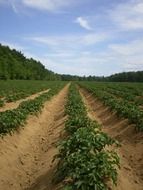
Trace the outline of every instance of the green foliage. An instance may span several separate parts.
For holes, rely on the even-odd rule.
[[[117,167],[119,167],[119,158],[116,152],[106,150],[107,147],[111,145],[119,145],[116,141],[110,137],[105,133],[101,131],[101,126],[94,121],[90,120],[87,116],[86,109],[80,95],[75,86],[71,86],[68,97],[68,101],[66,107],[66,112],[68,115],[68,119],[66,123],[65,129],[70,135],[64,140],[60,143],[59,148],[59,154],[55,156],[59,160],[57,170],[56,177],[60,179],[65,180],[68,182],[63,189],[66,190],[80,190],[78,189],[87,190],[107,190],[108,188],[107,181],[112,180],[113,183],[116,184],[117,178]]]
[[[65,75],[61,75],[62,80],[67,81],[92,81],[113,82],[143,82],[143,71],[138,71],[136,72],[125,72],[114,74],[108,77],[100,76],[101,77],[97,76],[90,76],[92,75],[85,77],[87,76],[79,77],[81,76]]]
[[[60,75],[56,74],[55,73],[51,71],[46,69],[40,62],[35,60],[31,58],[29,59],[25,57],[22,53],[15,50],[16,49],[11,50],[8,46],[4,46],[0,44],[0,79],[4,80],[11,79],[16,79],[33,80],[31,79],[40,80],[59,80],[61,79]]]
[[[105,148],[106,145],[111,145],[116,142],[105,133],[101,132],[101,129],[100,131],[97,125],[96,128],[91,128],[93,127],[85,126],[87,127],[82,127],[78,129],[76,129],[78,130],[66,140],[62,142],[59,150],[60,154],[60,157],[65,158],[63,157],[67,157],[71,154],[79,150],[86,153],[92,152],[96,153],[100,151]]]
[[[30,114],[36,114],[41,111],[41,110],[44,105],[45,101],[50,99],[53,95],[57,94],[59,91],[65,84],[66,83],[62,82],[52,87],[50,91],[42,94],[36,98],[32,100],[25,101],[20,104],[18,108],[11,110],[6,111],[4,112],[0,112],[0,135],[5,135],[5,134],[13,132],[16,128],[17,129],[25,124],[26,120]]]
[[[139,103],[139,98],[137,97],[142,97],[143,93],[143,88],[142,84],[137,84],[131,85],[133,84],[107,83],[91,83],[85,82],[83,83],[79,83],[80,86],[85,88],[94,95],[100,100],[107,106],[111,108],[111,110],[115,111],[120,117],[128,119],[130,123],[135,124],[137,129],[139,130],[143,130],[143,110],[140,106],[143,104],[139,104],[143,102],[141,100]]]
[[[36,93],[47,90],[48,89],[52,89],[54,85],[55,86],[61,85],[61,81],[35,81],[29,80],[31,81],[23,80],[9,80],[5,81],[0,81],[0,96],[2,99],[0,102],[1,108],[5,103],[9,102],[13,102],[18,100],[23,99]]]
[[[104,151],[104,150],[95,154],[91,152],[87,154],[86,152],[81,152],[80,150],[76,152],[75,152],[64,159],[65,164],[64,166],[68,168],[67,173],[67,177],[72,179],[73,183],[68,186],[73,188],[72,189],[72,190],[76,190],[80,189],[87,190],[87,189],[92,190],[94,189],[99,190],[107,190],[108,188],[107,184],[105,183],[109,180],[112,179],[113,183],[116,184],[117,178],[117,173],[116,166],[119,165],[119,159],[118,155],[114,152],[108,151]]]
[[[4,101],[0,99],[0,107],[3,107],[4,105]]]
[[[105,78],[107,81],[120,82],[143,82],[143,71],[139,71],[135,72],[124,72],[115,74]]]

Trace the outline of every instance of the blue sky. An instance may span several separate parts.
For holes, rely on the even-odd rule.
[[[106,76],[115,73],[125,71],[132,71],[143,70],[143,0],[0,0],[0,42],[5,45],[9,45],[11,48],[15,48],[23,52],[28,57],[32,57],[42,62],[46,68],[58,73],[82,75],[95,75],[99,76],[104,75]]]

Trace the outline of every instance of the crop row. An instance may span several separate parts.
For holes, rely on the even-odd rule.
[[[109,87],[111,88],[105,87],[103,88],[105,89],[97,89],[99,90],[103,92],[103,91],[107,93],[107,91],[110,95],[111,94],[117,98],[123,99],[129,102],[131,102],[135,104],[136,106],[143,105],[143,101],[142,94],[139,95],[141,96],[137,95],[136,91],[133,90],[135,89],[133,89],[129,91],[126,90],[128,89],[124,90],[126,89],[122,87],[121,89],[121,87],[119,88],[115,87],[117,88]]]
[[[143,86],[141,82],[141,84],[135,83],[105,83],[89,82],[83,82],[83,84],[88,85],[96,90],[108,93],[114,96],[119,99],[119,98],[133,103],[137,106],[142,106],[143,104]]]
[[[108,188],[107,182],[112,181],[115,185],[117,180],[117,167],[119,167],[119,158],[116,152],[112,150],[107,150],[108,146],[113,145],[119,144],[105,133],[101,131],[101,126],[94,121],[88,118],[86,108],[78,91],[75,86],[71,86],[69,91],[68,100],[66,107],[66,114],[69,115],[65,125],[65,129],[67,134],[67,138],[60,143],[59,148],[59,154],[55,155],[58,160],[58,165],[56,175],[56,180],[62,180],[64,185],[64,190],[81,190],[79,189],[86,190],[107,190]]]
[[[114,95],[117,99],[118,98],[128,101],[128,102],[133,104],[137,106],[143,106],[143,96],[141,95],[142,96],[137,96],[133,94],[131,93],[133,92],[125,92],[123,88],[123,91],[119,91],[111,89],[110,90],[108,89],[104,91],[106,91],[107,92]]]
[[[0,107],[3,107],[4,106],[4,102],[1,98],[0,100]]]
[[[98,88],[94,88],[94,86],[89,83],[88,84],[80,83],[80,86],[86,88],[89,92],[93,92],[91,93],[105,104],[103,105],[105,105],[111,108],[111,110],[115,111],[119,116],[123,118],[127,118],[128,119],[130,123],[135,124],[138,130],[143,130],[143,113],[142,109],[135,104],[134,102],[130,102],[126,100],[122,99],[119,99],[115,97],[111,94],[105,91],[98,90]]]
[[[0,81],[0,107],[1,107],[7,102],[13,102],[27,97],[31,95],[39,92],[42,91],[46,90],[57,84],[60,84],[60,82],[56,81],[57,82],[53,81]]]
[[[36,114],[39,112],[40,112],[44,105],[45,101],[49,100],[53,95],[57,94],[60,90],[66,84],[64,83],[60,83],[60,84],[53,86],[50,91],[42,94],[36,98],[32,100],[25,101],[20,104],[18,108],[12,110],[8,110],[4,112],[0,112],[0,134],[1,136],[8,133],[12,133],[12,132],[25,124],[27,118],[31,113],[31,115]]]

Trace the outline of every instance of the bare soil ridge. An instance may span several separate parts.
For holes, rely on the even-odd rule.
[[[117,139],[122,145],[118,152],[121,158],[121,169],[119,170],[119,174],[117,187],[112,187],[112,190],[143,190],[143,133],[137,133],[134,128],[134,126],[130,125],[126,119],[122,119],[118,118],[116,114],[110,111],[110,109],[104,106],[102,102],[95,98],[92,94],[88,92],[84,89],[80,89],[80,92],[86,105],[88,110],[88,114],[90,118],[99,122],[103,127],[103,131],[107,133],[111,136]]]
[[[2,139],[0,139],[0,173],[0,189],[5,190],[23,190],[27,189],[34,190],[52,190],[54,187],[51,181],[55,166],[55,163],[52,163],[53,158],[57,151],[56,144],[61,138],[63,132],[65,119],[64,111],[64,107],[66,100],[68,89],[68,84],[59,94],[55,96],[48,102],[46,102],[41,114],[40,113],[38,117],[34,116],[30,116],[25,127],[18,132],[16,132],[11,136],[7,135]]]

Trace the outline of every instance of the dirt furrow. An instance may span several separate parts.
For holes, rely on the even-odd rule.
[[[21,104],[19,103],[22,103],[23,101],[32,100],[34,99],[43,93],[47,92],[51,89],[47,89],[47,90],[42,91],[27,97],[28,98],[21,99],[17,101],[13,102],[5,103],[3,107],[0,108],[0,112],[5,112],[3,111],[15,109]]]
[[[2,139],[0,139],[0,189],[5,190],[23,190],[27,189],[36,190],[52,190],[53,188],[51,181],[54,171],[55,165],[52,161],[54,156],[57,152],[56,144],[61,138],[63,134],[64,122],[65,122],[64,107],[66,100],[68,89],[68,84],[59,94],[55,96],[48,102],[46,102],[41,114],[38,115],[38,117],[34,116],[30,116],[25,127],[18,132],[16,132],[11,136],[8,135]]]
[[[104,106],[102,102],[95,98],[92,94],[88,92],[84,89],[80,89],[80,92],[87,107],[89,116],[90,118],[99,122],[103,127],[103,131],[107,133],[111,136],[117,139],[121,144],[121,148],[119,148],[118,152],[121,158],[121,168],[119,171],[119,175],[118,180],[117,187],[112,187],[112,190],[143,190],[143,134],[141,133],[137,133],[135,130],[134,126],[129,124],[127,119],[121,119],[114,113],[108,108]]]

